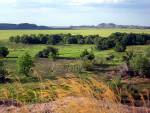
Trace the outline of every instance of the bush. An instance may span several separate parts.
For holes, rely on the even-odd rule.
[[[3,83],[7,81],[6,77],[8,74],[8,73],[4,65],[3,61],[0,61],[0,83]]]
[[[125,45],[120,43],[121,42],[117,42],[114,48],[115,51],[118,52],[124,52],[126,50],[126,46]]]
[[[116,76],[116,77],[112,79],[112,80],[108,82],[109,87],[116,91],[120,88],[122,88],[123,84],[121,81],[121,77],[120,76]]]
[[[125,54],[122,58],[122,60],[126,63],[127,63],[128,66],[130,61],[135,55],[133,52],[129,51],[130,52],[126,52]]]
[[[0,47],[0,57],[6,57],[9,53],[8,48],[4,47]]]
[[[93,52],[88,52],[86,48],[83,52],[82,51],[80,57],[85,60],[93,60],[95,58],[95,54],[94,56]]]
[[[19,56],[17,63],[18,63],[18,72],[26,75],[27,76],[31,68],[34,66],[33,63],[31,56],[27,53],[23,54],[20,58]]]
[[[150,63],[147,57],[146,57],[142,55],[137,55],[131,59],[130,64],[131,68],[136,72],[141,75],[148,76],[150,77],[149,74],[150,76]]]
[[[41,51],[37,54],[37,57],[42,58],[52,58],[54,60],[57,58],[59,53],[58,54],[58,49],[57,49],[53,47],[49,47],[51,46],[48,47],[45,49]]]

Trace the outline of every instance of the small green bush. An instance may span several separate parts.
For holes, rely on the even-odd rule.
[[[123,61],[128,64],[129,64],[130,60],[135,56],[134,52],[128,51],[130,52],[125,52],[125,55],[122,56],[122,61]]]
[[[57,58],[59,53],[58,54],[58,49],[57,49],[53,47],[49,47],[51,46],[48,47],[45,49],[41,51],[37,54],[37,57],[44,58],[49,58],[56,59]]]
[[[0,83],[2,83],[6,82],[6,78],[8,74],[8,73],[4,65],[3,61],[0,61]]]
[[[113,89],[113,90],[117,90],[123,86],[123,83],[121,82],[121,78],[122,77],[118,76],[112,79],[112,80],[108,82],[109,87]]]
[[[9,53],[8,48],[4,47],[0,47],[0,57],[6,57]]]
[[[95,54],[94,56],[93,52],[88,52],[86,48],[82,53],[81,51],[80,57],[84,60],[93,60],[95,58]]]
[[[136,72],[141,75],[149,76],[150,74],[150,63],[148,58],[142,55],[137,55],[130,60],[130,65],[132,69]]]
[[[31,56],[27,53],[23,54],[20,58],[19,56],[17,63],[18,63],[18,72],[26,75],[27,76],[31,68],[34,66],[33,63]]]
[[[117,42],[114,48],[115,51],[118,52],[124,52],[126,50],[126,46],[125,45],[120,43],[121,42]]]

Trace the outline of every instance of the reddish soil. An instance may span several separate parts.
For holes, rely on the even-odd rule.
[[[131,107],[118,104],[113,104],[115,103],[99,100],[86,98],[84,97],[68,97],[64,99],[59,99],[59,100],[47,103],[39,104],[28,105],[22,106],[15,106],[16,104],[9,106],[11,105],[7,103],[7,104],[0,105],[0,113],[71,113],[69,112],[74,113],[150,113],[150,109],[142,107],[139,108],[135,107]]]

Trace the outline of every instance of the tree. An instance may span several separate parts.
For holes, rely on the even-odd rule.
[[[67,43],[70,44],[78,44],[78,39],[75,37],[70,37],[67,39]]]
[[[31,56],[27,53],[23,54],[20,58],[19,56],[17,63],[18,63],[18,72],[26,75],[27,77],[28,75],[28,74],[31,68],[34,66],[33,63]]]
[[[9,53],[8,48],[4,47],[0,47],[0,57],[6,57]]]
[[[131,68],[136,72],[141,75],[149,76],[150,74],[150,63],[148,58],[142,55],[137,55],[131,59],[130,64]]]
[[[2,83],[6,82],[7,78],[6,80],[6,77],[8,73],[4,65],[3,61],[0,61],[0,83]]]
[[[123,44],[119,42],[117,42],[114,48],[115,51],[118,52],[124,52],[126,49],[126,45]]]

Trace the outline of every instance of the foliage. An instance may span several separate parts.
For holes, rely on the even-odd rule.
[[[31,68],[34,66],[33,63],[31,56],[27,53],[24,54],[18,58],[17,65],[18,63],[18,72],[26,75],[27,77],[28,75],[28,74]]]
[[[135,56],[133,50],[132,52],[130,51],[126,52],[125,53],[125,54],[122,58],[122,60],[126,62],[128,65],[129,63],[129,61]]]
[[[142,55],[137,55],[130,60],[130,65],[132,69],[136,72],[141,75],[149,76],[150,74],[150,69],[149,71],[150,67],[150,63],[147,57],[146,57]]]
[[[126,50],[126,46],[125,45],[120,43],[121,42],[117,42],[114,48],[115,51],[118,52],[124,52]]]
[[[123,83],[121,81],[121,77],[119,76],[118,78],[118,76],[112,79],[112,80],[108,82],[108,84],[110,87],[111,88],[114,90],[117,90],[123,86]]]
[[[4,62],[0,60],[0,83],[4,83],[6,80],[6,76],[7,78],[8,73],[4,65]]]
[[[81,52],[80,57],[85,60],[93,60],[95,58],[95,54],[94,56],[93,52],[88,52],[86,48],[85,50]]]
[[[48,46],[47,48],[41,51],[37,54],[37,57],[44,58],[48,58],[49,57],[53,59],[56,59],[57,58],[59,53],[58,54],[58,49],[57,49],[53,47]]]
[[[4,47],[0,47],[0,57],[6,57],[9,53],[8,48]]]
[[[94,44],[95,37],[96,38],[100,36],[98,35],[92,35],[86,36],[80,35],[64,34],[41,34],[37,35],[33,34],[31,35],[25,35],[17,36],[19,35],[15,36],[11,36],[9,39],[10,42],[20,43],[27,44],[49,44],[54,45],[62,43],[67,44]]]
[[[120,51],[124,51],[125,47],[126,44],[126,46],[131,45],[142,45],[147,44],[147,43],[150,39],[150,35],[148,34],[141,34],[129,33],[131,34],[117,32],[116,33],[112,33],[111,35],[106,38],[102,38],[97,40],[96,43],[96,48],[99,50],[106,50],[114,47],[118,49],[115,50]]]

